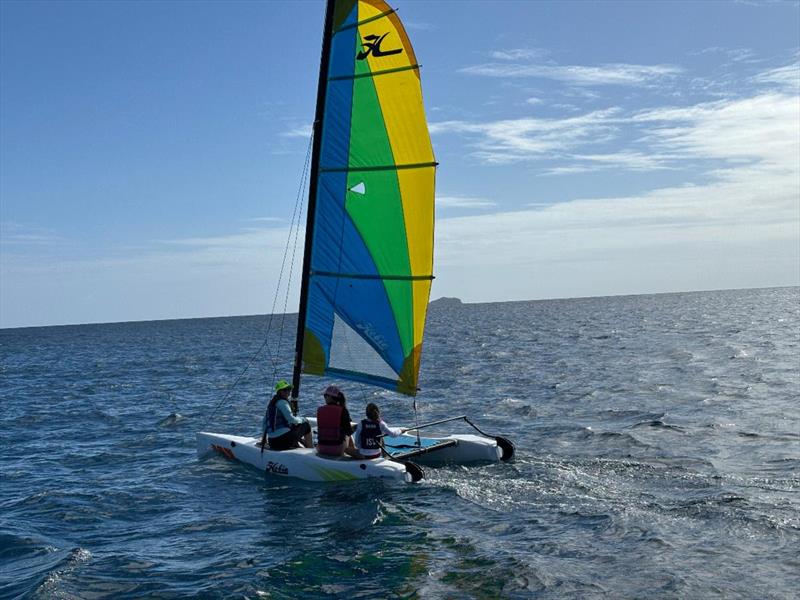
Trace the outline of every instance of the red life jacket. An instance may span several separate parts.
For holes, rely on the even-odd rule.
[[[329,404],[317,408],[317,419],[318,443],[325,445],[334,445],[342,443],[347,435],[341,430],[342,414],[342,407],[334,404]]]

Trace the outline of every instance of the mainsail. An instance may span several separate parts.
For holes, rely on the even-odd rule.
[[[312,178],[309,222],[298,338],[298,371],[359,381],[415,396],[417,390],[423,332],[432,279],[435,163],[423,107],[419,68],[411,45],[397,14],[381,0],[329,0],[320,82],[322,105],[318,105]]]

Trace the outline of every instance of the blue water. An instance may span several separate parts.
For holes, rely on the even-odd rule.
[[[418,408],[421,421],[468,413],[486,430],[512,437],[519,451],[514,463],[430,469],[424,484],[311,484],[269,476],[219,457],[201,461],[195,455],[194,432],[201,429],[257,435],[274,365],[265,354],[244,377],[207,426],[206,421],[265,337],[266,316],[1,330],[0,598],[295,598],[302,597],[395,598],[675,598],[795,598],[800,585],[800,288],[772,289],[473,305],[435,304],[430,311]],[[412,422],[410,400],[344,383],[352,414],[360,414],[366,402],[376,399],[390,425]],[[312,410],[326,381],[307,377],[300,405]],[[280,376],[289,374],[291,343],[277,357]],[[295,323],[285,322],[287,342]]]

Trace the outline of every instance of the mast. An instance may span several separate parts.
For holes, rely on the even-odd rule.
[[[327,0],[319,74],[315,118],[313,126],[313,139],[306,227],[303,264],[302,268],[298,323],[292,384],[292,398],[296,399],[299,394],[308,295],[312,246],[319,172],[319,165],[322,137],[322,129],[328,77],[335,4],[335,0]]]

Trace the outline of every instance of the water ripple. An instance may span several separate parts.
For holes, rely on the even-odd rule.
[[[0,330],[0,390],[3,402],[0,448],[0,597],[63,598],[327,598],[421,598],[794,597],[800,585],[800,466],[797,350],[800,346],[800,289],[776,289],[470,305],[433,305],[430,312],[418,402],[420,422],[468,413],[483,429],[512,437],[519,451],[514,463],[428,469],[428,479],[416,487],[375,483],[319,485],[274,478],[222,459],[196,460],[193,437],[264,338],[266,316],[11,330]],[[209,426],[222,431],[258,434],[272,367],[263,360],[242,381]],[[375,400],[391,424],[411,423],[410,402],[389,392],[345,383],[354,415]],[[327,380],[306,379],[300,406],[312,411]],[[284,373],[290,370],[293,350],[285,346],[277,358]]]

